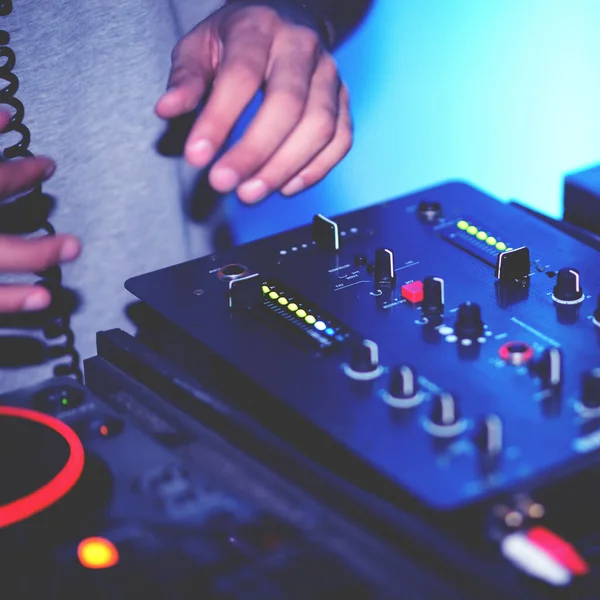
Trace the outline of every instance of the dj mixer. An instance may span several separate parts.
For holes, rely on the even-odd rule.
[[[10,590],[21,590],[27,581],[40,598],[57,598],[69,593],[125,598],[139,592],[159,598],[485,598],[595,598],[600,596],[600,313],[599,232],[576,219],[599,205],[597,168],[566,180],[565,211],[570,220],[556,223],[517,204],[500,201],[464,182],[449,182],[360,210],[335,216],[319,214],[306,226],[129,280],[125,286],[144,303],[147,318],[137,339],[117,329],[98,333],[98,355],[85,361],[86,388],[64,378],[1,398],[3,454],[21,457],[5,467],[4,481],[15,480],[0,502],[0,553],[12,547]],[[109,563],[94,567],[83,554],[87,543],[101,556]],[[50,481],[51,495],[39,493]]]

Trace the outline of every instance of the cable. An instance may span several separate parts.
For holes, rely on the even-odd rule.
[[[75,338],[70,323],[72,309],[69,305],[68,294],[62,284],[62,271],[58,265],[38,274],[42,279],[37,283],[47,288],[53,296],[52,304],[48,312],[48,318],[42,326],[43,335],[48,341],[63,338],[62,343],[47,345],[46,361],[59,357],[68,357],[70,362],[55,365],[53,371],[55,376],[73,376],[82,384],[83,374],[80,367],[79,355],[75,348]],[[24,124],[24,105],[15,97],[19,87],[19,80],[13,71],[16,61],[15,52],[9,47],[10,37],[8,32],[0,29],[0,78],[7,83],[0,91],[0,104],[8,105],[15,111],[4,132],[15,132],[20,135],[19,141],[3,150],[2,156],[4,160],[34,156],[29,149],[31,137],[29,129]],[[10,203],[0,206],[0,230],[5,233],[20,234],[44,231],[49,235],[55,235],[55,229],[48,220],[52,199],[43,192],[40,183],[34,189]],[[13,11],[12,0],[0,0],[0,16],[7,16]]]

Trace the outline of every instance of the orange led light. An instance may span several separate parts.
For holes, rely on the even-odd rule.
[[[111,567],[115,565],[119,562],[119,554],[115,545],[110,541],[104,538],[98,537],[92,537],[82,540],[79,544],[77,550],[77,555],[80,562],[84,567],[91,569],[102,569]]]
[[[107,426],[106,425],[102,425],[99,430],[101,434],[101,435],[106,436],[109,434],[109,431]]]

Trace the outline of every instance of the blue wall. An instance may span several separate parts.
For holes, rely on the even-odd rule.
[[[321,184],[291,200],[275,195],[257,207],[244,207],[230,197],[229,209],[238,242],[243,242],[308,222],[316,210],[332,214],[377,202],[448,178],[465,178],[502,199],[515,198],[554,217],[560,216],[562,179],[566,173],[600,162],[600,0],[375,0],[375,7],[363,26],[337,53],[338,62],[352,93],[356,130],[355,146],[344,162]]]

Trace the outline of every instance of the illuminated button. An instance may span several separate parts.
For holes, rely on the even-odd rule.
[[[278,303],[284,306],[288,304],[289,302],[286,297],[281,297],[278,299]]]
[[[326,329],[325,332],[327,335],[333,336],[335,332],[334,329],[329,327],[329,328]]]
[[[98,537],[93,537],[82,540],[79,544],[77,550],[77,555],[80,562],[84,567],[91,569],[102,569],[111,567],[115,565],[119,562],[119,554],[115,545],[110,541],[104,538]]]
[[[506,250],[507,247],[505,243],[503,242],[497,242],[495,246],[497,250],[502,251]]]
[[[413,303],[417,303],[423,301],[423,283],[420,281],[416,281],[409,284],[402,285],[401,291],[402,297],[408,300]]]
[[[300,318],[304,318],[307,316],[307,312],[303,309],[299,309],[296,313],[296,315]]]
[[[121,419],[108,415],[106,415],[100,418],[94,418],[89,422],[88,427],[89,432],[93,435],[99,435],[105,438],[110,438],[118,436],[124,430],[124,423]]]
[[[296,312],[298,309],[299,308],[297,304],[293,303],[291,303],[288,305],[288,309],[293,312]]]
[[[279,294],[277,292],[273,291],[269,293],[269,297],[274,300],[278,298],[279,296]]]
[[[268,286],[264,285],[262,286],[262,290],[264,294],[268,294],[270,292],[270,288]]]
[[[312,315],[308,315],[304,318],[307,323],[312,325],[315,324],[316,320],[316,318]]]
[[[327,327],[327,325],[322,321],[317,321],[314,325],[316,329],[320,331],[324,331]]]
[[[461,220],[457,222],[457,226],[459,229],[464,231],[465,230],[469,227],[469,223],[467,221]]]
[[[483,231],[479,231],[476,236],[478,240],[482,240],[480,241],[486,240],[488,237],[487,233]]]
[[[491,236],[486,239],[486,243],[491,246],[495,246],[497,242],[496,238],[495,238]]]
[[[478,228],[472,225],[466,229],[466,230],[468,234],[472,235],[476,235],[478,231]]]

